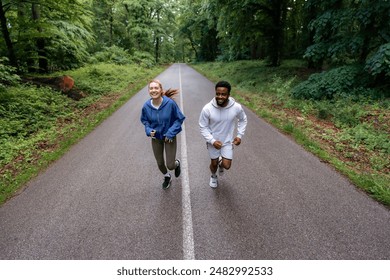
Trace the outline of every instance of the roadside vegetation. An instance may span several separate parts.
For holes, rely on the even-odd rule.
[[[52,73],[51,76],[69,75],[73,78],[78,89],[82,91],[85,97],[77,101],[70,98],[60,92],[47,87],[40,87],[30,84],[18,84],[19,78],[13,74],[10,68],[0,70],[1,78],[7,81],[7,86],[2,85],[0,91],[0,204],[18,192],[23,185],[51,163],[62,156],[71,146],[86,135],[113,112],[126,102],[133,95],[146,85],[148,80],[154,77],[163,70],[165,66],[156,66],[149,68],[134,63],[122,65],[104,62],[85,66],[75,70],[58,73]]]
[[[385,205],[390,206],[390,99],[385,90],[356,87],[354,83],[347,82],[355,72],[353,68],[329,71],[323,73],[310,73],[301,61],[286,61],[279,67],[267,67],[263,61],[237,61],[225,63],[218,62],[192,64],[194,68],[215,82],[221,79],[230,81],[233,86],[232,95],[258,115],[295,139],[298,143],[348,177],[351,182]],[[326,98],[316,98],[321,88],[328,91],[330,95]],[[321,79],[312,79],[305,83],[311,74],[315,77],[321,74]]]

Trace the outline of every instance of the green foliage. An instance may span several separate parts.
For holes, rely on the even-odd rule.
[[[177,27],[175,21],[177,1],[148,0],[114,1],[101,0],[99,1],[92,1],[91,7],[94,14],[93,23],[93,29],[97,38],[97,44],[91,49],[94,51],[104,51],[106,47],[117,46],[125,50],[132,55],[131,60],[146,66],[150,66],[158,62],[170,62],[175,59],[176,52],[175,47],[175,34]],[[126,56],[119,56],[119,63],[126,63],[127,59],[121,60]]]
[[[132,62],[142,67],[149,68],[150,68],[157,64],[156,63],[154,58],[150,53],[146,52],[139,51],[135,51],[131,58]]]
[[[194,1],[182,1],[180,20],[180,36],[184,39],[197,61],[231,61],[249,59],[269,58],[267,62],[274,67],[280,65],[280,60],[284,58],[287,51],[290,56],[300,55],[303,51],[301,50],[303,39],[302,33],[306,32],[303,22],[305,12],[303,8],[304,0],[291,1],[287,0],[270,1],[262,0],[248,0],[244,1],[224,0],[210,0],[206,1],[196,0]]]
[[[6,126],[11,129],[2,130],[6,127],[1,127],[0,138],[10,136],[15,137],[31,135],[40,129],[45,128],[50,124],[50,122],[61,116],[65,116],[70,112],[66,108],[69,102],[65,95],[44,87],[38,89],[32,86],[19,86],[15,87],[7,88],[7,93],[1,94],[0,97],[0,116],[6,120],[13,123],[15,127],[11,125]]]
[[[121,90],[147,73],[145,69],[136,65],[120,65],[105,63],[99,63],[97,64],[87,65],[79,69],[65,72],[67,74],[71,76],[75,79],[77,87],[83,91],[88,93],[88,97],[99,96],[103,94]]]
[[[363,72],[360,66],[353,65],[351,66],[344,66],[336,68],[320,73],[312,74],[309,79],[301,83],[292,89],[291,93],[294,98],[300,98],[318,100],[327,99],[331,99],[337,96],[347,96],[358,93],[365,81]]]
[[[6,63],[8,60],[8,58],[0,57],[0,93],[5,90],[5,88],[4,84],[14,85],[18,82],[20,81],[20,77],[16,74],[15,73],[16,69],[13,67],[6,65]]]
[[[317,118],[322,119],[332,120],[338,128],[346,128],[353,127],[359,124],[362,117],[364,117],[366,113],[360,102],[356,102],[351,98],[344,97],[329,101],[327,100],[315,101],[314,109],[317,113]]]
[[[342,98],[333,103],[331,109],[332,107],[331,114],[333,115],[333,119],[337,127],[354,127],[360,124],[360,119],[365,113],[360,104],[352,102],[351,100],[346,98]]]
[[[80,26],[80,24],[76,22],[72,22],[61,20],[53,20],[52,23],[55,28],[53,28],[53,33],[52,38],[46,48],[47,52],[47,57],[53,69],[59,70],[60,69],[70,69],[79,67],[88,60],[89,54],[87,51],[89,46],[95,42],[92,34],[89,30],[89,26]]]
[[[382,74],[390,78],[390,43],[388,43],[381,46],[380,47],[367,61],[365,68],[365,70],[369,73],[374,76],[377,76]]]
[[[202,1],[199,0],[195,1],[189,1],[180,7],[180,14],[178,18],[179,26],[178,37],[183,43],[181,44],[189,50],[187,55],[190,60],[194,59],[197,61],[212,61],[215,59],[217,51],[217,46],[216,42],[219,40],[216,35],[216,28],[217,21],[215,16],[212,16],[215,9],[215,1]]]
[[[331,64],[333,66],[347,65],[351,63],[358,63],[364,67],[372,85],[388,87],[390,83],[390,5],[390,1],[328,1],[308,0],[306,4],[308,12],[314,12],[309,28],[313,34],[311,44],[305,51],[304,58],[320,65],[324,62]],[[333,92],[328,92],[323,95],[333,95]],[[315,98],[321,97],[320,92]]]
[[[103,50],[96,53],[91,57],[89,63],[93,64],[96,63],[114,63],[119,65],[130,64],[132,60],[130,54],[124,49],[120,47],[114,45],[110,47],[104,47]]]
[[[90,31],[90,19],[91,15],[86,1],[78,0],[66,0],[62,1],[48,0],[34,2],[34,6],[27,1],[9,1],[4,19],[7,23],[7,26],[2,26],[3,30],[7,28],[10,44],[0,44],[7,47],[7,49],[0,48],[0,53],[9,53],[11,50],[15,54],[18,65],[19,71],[34,72],[38,70],[44,72],[51,70],[66,69],[78,66],[84,62],[88,56],[87,50],[88,46],[94,42],[93,34]]]
[[[33,72],[40,69],[42,63],[50,71],[67,70],[82,66],[93,53],[97,62],[112,62],[124,65],[129,59],[124,50],[131,54],[133,61],[149,67],[157,63],[169,63],[173,61],[231,61],[247,59],[267,59],[267,63],[273,66],[279,66],[282,59],[294,57],[300,59],[302,54],[310,62],[310,66],[319,68],[323,65],[337,66],[358,62],[373,76],[371,82],[379,84],[389,84],[389,79],[383,79],[383,75],[389,77],[389,62],[388,47],[390,35],[390,1],[333,1],[305,0],[247,0],[243,1],[201,0],[125,0],[121,1],[101,0],[86,1],[82,0],[42,0],[33,2],[39,16],[32,18],[32,4],[27,1],[6,1],[4,30],[9,30],[11,45],[6,44],[4,39],[0,37],[0,56],[7,55],[13,50],[16,60],[9,55],[13,64],[19,63],[18,71]],[[112,50],[113,54],[109,54],[106,50]]]
[[[303,56],[304,59],[310,60],[317,63],[323,61],[324,58],[327,50],[327,46],[324,44],[320,42],[312,45],[307,48],[304,55]]]
[[[12,147],[12,152],[4,148],[12,142],[19,142],[24,139],[28,139],[32,137],[40,131],[50,129],[56,124],[56,120],[60,118],[71,118],[72,113],[69,107],[70,100],[66,96],[47,88],[42,87],[38,89],[33,86],[18,86],[14,87],[8,87],[6,93],[0,94],[0,146],[2,146],[0,157],[0,166],[6,163],[9,159],[13,157],[13,153],[19,151],[18,147]]]
[[[276,1],[235,1],[229,0],[227,1],[209,1],[209,2],[218,4],[214,7],[214,11],[210,11],[211,15],[219,14],[217,25],[218,35],[221,40],[220,46],[222,53],[218,56],[218,60],[223,61],[231,61],[236,60],[262,58],[267,57],[270,65],[275,66],[279,66],[281,57],[283,50],[282,38],[284,37],[286,18],[289,12],[298,12],[298,9],[294,9],[291,4],[287,10],[289,1],[282,0]]]
[[[368,149],[372,150],[376,150],[380,152],[384,155],[390,155],[390,146],[389,135],[384,132],[375,130],[371,125],[364,123],[359,122],[357,125],[348,128],[344,130],[341,136],[341,141],[349,141],[355,145],[359,145],[364,144]]]

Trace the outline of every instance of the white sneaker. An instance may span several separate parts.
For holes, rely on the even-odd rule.
[[[211,175],[209,184],[211,188],[217,188],[218,184],[218,179],[217,175]]]
[[[222,159],[220,156],[218,163],[218,175],[221,176],[224,174],[224,168],[222,166]]]

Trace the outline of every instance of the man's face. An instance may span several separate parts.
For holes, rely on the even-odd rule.
[[[228,104],[228,99],[230,95],[228,92],[228,89],[224,87],[217,87],[216,90],[216,101],[219,106],[224,107]]]

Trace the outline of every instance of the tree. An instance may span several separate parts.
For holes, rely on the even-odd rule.
[[[164,60],[169,57],[168,61],[173,59],[175,55],[169,50],[172,50],[175,42],[174,35],[176,32],[176,24],[175,20],[176,18],[175,14],[177,10],[175,1],[166,1],[156,0],[154,4],[150,9],[151,15],[152,25],[151,25],[153,37],[155,59],[157,63],[161,62],[164,56]]]
[[[217,27],[218,22],[217,11],[217,6],[215,2],[211,1],[188,1],[182,5],[181,16],[181,22],[180,35],[186,39],[194,53],[196,60],[203,61],[214,61],[220,53],[220,49]]]
[[[306,0],[296,0],[294,1],[290,1],[287,9],[287,13],[286,20],[284,26],[284,40],[283,38],[284,46],[284,57],[293,58],[301,58],[305,50],[308,45],[307,41],[308,35],[308,30],[306,27],[308,22],[305,7]]]
[[[317,0],[309,0],[307,6],[309,10],[314,6],[318,7],[317,15],[310,23],[310,28],[314,31],[313,44],[307,48],[304,57],[315,62],[319,62],[326,60],[332,65],[341,65],[353,63],[361,64],[376,79],[380,78],[381,81],[390,74],[390,64],[389,60],[390,56],[389,48],[390,38],[390,2],[385,0],[373,1],[375,0],[362,0],[358,1],[334,0],[321,1]]]
[[[0,21],[3,37],[6,45],[7,51],[7,56],[10,62],[11,66],[18,68],[18,64],[14,49],[13,43],[10,36],[10,31],[9,33],[6,15],[6,11],[11,7],[12,3],[13,2],[5,3],[3,5],[3,0],[0,0]]]
[[[46,51],[46,44],[44,36],[42,27],[39,23],[40,19],[40,8],[39,4],[35,3],[32,3],[32,19],[34,23],[36,22],[38,37],[34,40],[36,40],[36,46],[38,57],[38,68],[39,72],[44,73],[48,72],[48,63]]]
[[[288,0],[278,0],[274,1],[260,0],[246,0],[242,1],[226,0],[187,0],[182,2],[182,8],[180,20],[181,26],[180,33],[189,43],[198,60],[207,60],[211,61],[216,59],[227,60],[269,58],[270,65],[277,66],[279,65],[284,52],[284,38],[287,29],[286,25],[288,14],[290,22],[296,22],[293,20],[302,16],[301,9],[296,8],[292,9],[291,3],[300,8],[303,4],[303,0],[294,1]],[[301,31],[297,30],[294,35],[295,41],[300,41]],[[296,29],[301,29],[301,25],[298,21]],[[295,48],[292,46],[292,52],[296,52]],[[300,11],[298,15],[295,11]]]
[[[29,0],[9,1],[6,3],[2,0],[2,9],[0,13],[3,34],[3,38],[6,48],[0,47],[0,54],[7,50],[11,65],[18,65],[21,71],[36,71],[45,72],[49,71],[49,67],[56,69],[62,69],[76,66],[83,62],[88,56],[86,51],[87,45],[93,41],[93,38],[89,28],[90,13],[88,12],[87,1],[79,0],[67,0],[63,1],[47,0]]]

